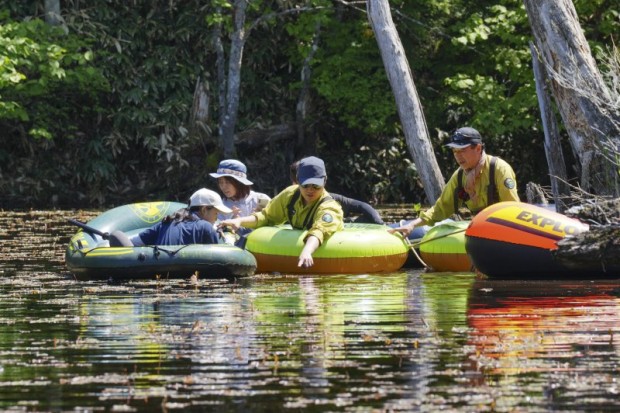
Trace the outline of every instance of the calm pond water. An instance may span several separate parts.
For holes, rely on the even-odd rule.
[[[75,281],[64,267],[64,249],[76,228],[66,224],[67,217],[88,221],[95,214],[82,211],[0,211],[0,411],[185,412],[189,411],[290,412],[389,412],[396,411],[457,412],[618,411],[620,384],[620,280],[509,281],[477,279],[473,274],[425,273],[415,268],[385,275],[293,276],[260,275],[234,282],[215,280],[148,280],[117,284]]]

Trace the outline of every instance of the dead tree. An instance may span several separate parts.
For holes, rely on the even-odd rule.
[[[620,187],[618,181],[618,166],[604,153],[606,147],[620,154],[620,113],[614,109],[614,99],[599,71],[579,23],[572,0],[524,0],[535,43],[550,79],[551,90],[569,136],[571,145],[579,163],[581,187],[585,190],[597,195],[620,195]]]
[[[548,91],[547,77],[544,69],[540,63],[538,53],[534,46],[530,41],[530,48],[532,56],[533,68],[542,123],[544,131],[544,148],[550,174],[551,182],[551,188],[557,212],[562,212],[566,209],[565,200],[570,197],[570,191],[564,158],[561,147],[560,136],[551,101]]]
[[[388,0],[368,0],[367,5],[368,14],[382,57],[383,62],[395,97],[397,108],[405,136],[408,148],[418,169],[426,195],[430,203],[434,203],[440,196],[445,183],[430,142],[428,130],[421,105],[406,56],[401,42],[391,16]]]

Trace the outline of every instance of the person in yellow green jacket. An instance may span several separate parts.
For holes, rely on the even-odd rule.
[[[304,247],[299,256],[298,267],[307,268],[314,264],[312,256],[315,250],[335,232],[344,229],[343,212],[339,203],[334,200],[325,189],[327,177],[324,162],[320,159],[314,156],[300,159],[297,175],[299,184],[287,187],[270,201],[263,210],[244,217],[239,217],[222,221],[219,226],[227,226],[236,231],[241,227],[251,228],[288,223],[295,229],[307,230],[304,240]]]
[[[497,157],[486,154],[480,133],[475,129],[468,126],[457,129],[446,146],[451,148],[459,167],[452,175],[442,192],[440,197],[430,209],[420,213],[419,217],[400,226],[389,230],[391,232],[401,232],[406,238],[417,226],[426,225],[431,225],[448,218],[454,214],[458,214],[460,208],[465,207],[474,215],[491,204],[502,201],[519,201],[515,174],[511,166],[505,161]]]

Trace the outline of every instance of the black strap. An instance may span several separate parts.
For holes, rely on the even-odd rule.
[[[294,193],[290,200],[287,208],[288,218],[288,222],[292,227],[292,220],[293,216],[295,213],[294,206],[300,196],[300,192],[299,188],[297,188]]]
[[[454,213],[458,215],[459,206],[459,202],[462,198],[464,202],[464,200],[468,199],[468,194],[464,190],[462,183],[463,174],[464,170],[460,167],[457,176],[457,186],[455,190],[453,198],[454,200]]]
[[[487,206],[497,203],[499,200],[499,196],[497,192],[497,189],[495,181],[496,157],[491,156],[490,165],[489,185],[487,188],[487,199],[488,201]]]
[[[326,201],[333,200],[333,198],[329,195],[316,202],[316,203],[306,217],[303,224],[301,228],[296,228],[297,229],[301,229],[310,230],[314,221],[314,217],[318,208],[322,203]],[[293,225],[292,223],[295,212],[294,206],[301,194],[299,188],[295,190],[295,191],[289,202],[287,209],[288,215],[288,223],[295,228]]]

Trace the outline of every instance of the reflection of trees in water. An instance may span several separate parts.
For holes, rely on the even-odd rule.
[[[387,396],[394,397],[394,393],[402,395],[402,386],[411,376],[402,374],[409,366],[407,354],[413,349],[409,323],[408,295],[413,291],[408,288],[408,274],[397,274],[315,277],[297,277],[297,285],[288,284],[282,296],[262,296],[254,299],[254,307],[260,310],[257,319],[257,331],[262,336],[271,337],[270,344],[274,350],[279,348],[280,359],[279,373],[285,374],[287,384],[297,388],[298,394],[287,401],[289,407],[305,407],[315,400],[345,405],[356,404],[363,400],[374,400],[368,403],[381,405]],[[297,369],[284,369],[286,362],[299,363]],[[298,301],[292,306],[293,299],[289,296],[297,294]],[[279,337],[278,343],[274,342],[273,337]]]

